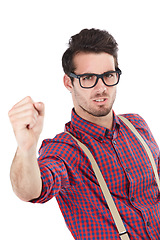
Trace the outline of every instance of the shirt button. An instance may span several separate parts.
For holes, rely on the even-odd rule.
[[[131,197],[131,201],[134,202],[135,200],[135,198],[133,197]]]
[[[102,137],[98,137],[98,140],[101,141],[103,140]]]
[[[148,220],[147,222],[147,226],[150,226],[151,224]]]
[[[115,146],[117,144],[115,140],[114,139],[113,143]]]
[[[130,172],[130,169],[128,168],[126,168],[126,172]]]

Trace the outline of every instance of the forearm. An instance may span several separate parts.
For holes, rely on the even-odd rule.
[[[13,189],[15,193],[21,200],[25,201],[29,201],[31,200],[39,197],[41,193],[42,188],[42,184],[41,175],[37,160],[36,153],[36,149],[32,149],[32,150],[26,152],[22,151],[18,148],[12,163],[10,172],[10,176]]]

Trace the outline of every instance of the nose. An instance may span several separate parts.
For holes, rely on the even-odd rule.
[[[101,93],[107,91],[107,87],[104,83],[102,79],[103,78],[99,78],[97,83],[95,87],[97,91],[97,92]]]

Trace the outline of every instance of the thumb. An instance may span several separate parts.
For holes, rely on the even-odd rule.
[[[38,112],[40,116],[44,116],[45,110],[45,108],[44,103],[40,102],[36,102],[35,104],[34,102],[34,106],[35,108]]]

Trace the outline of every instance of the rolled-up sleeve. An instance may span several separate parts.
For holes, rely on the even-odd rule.
[[[37,203],[44,203],[51,199],[52,197],[57,196],[59,192],[62,188],[66,188],[70,186],[68,174],[66,166],[63,160],[59,156],[53,155],[52,144],[48,144],[44,146],[43,147],[43,143],[42,146],[39,152],[40,154],[38,160],[38,162],[41,174],[42,184],[42,191],[40,196],[38,199],[34,199],[30,202]]]

